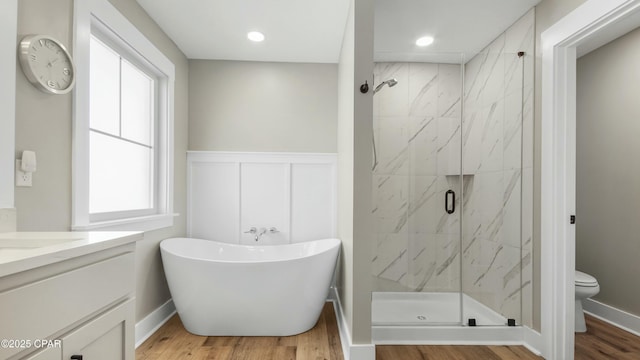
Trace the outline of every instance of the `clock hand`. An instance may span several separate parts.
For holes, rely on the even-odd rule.
[[[52,68],[55,62],[59,60],[59,58],[54,58],[53,60],[49,60],[48,64],[47,62],[47,67]]]

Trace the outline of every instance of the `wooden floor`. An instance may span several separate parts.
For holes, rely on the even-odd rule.
[[[173,317],[136,350],[136,360],[173,360],[186,359],[209,360],[343,360],[335,313],[331,303],[326,303],[317,325],[307,332],[295,336],[285,337],[208,337],[192,335],[186,331],[177,315]],[[538,360],[542,358],[535,355],[522,346],[376,346],[376,360],[507,360],[511,359]],[[640,338],[587,315],[587,333],[576,335],[576,360],[591,360],[610,359],[623,360],[640,359]]]
[[[343,360],[343,358],[336,319],[332,303],[326,303],[319,320],[314,328],[302,334],[286,337],[212,337],[198,336],[191,334],[186,331],[177,315],[173,317],[136,350],[136,360],[171,360],[186,359],[209,360],[305,360],[310,359]]]
[[[640,359],[640,337],[634,335],[593,317],[586,315],[587,333],[576,333],[575,360],[591,360],[610,359],[623,360]]]
[[[376,360],[504,360],[508,359],[541,360],[542,358],[535,355],[528,350],[523,346],[494,346],[458,345],[454,346],[444,345],[431,346],[421,345],[388,345],[382,346],[378,345],[376,348]]]
[[[575,360],[640,360],[640,337],[634,335],[586,314],[587,333],[576,333],[575,342]],[[376,346],[376,360],[389,360],[393,359],[420,360],[440,359],[455,360],[495,360],[518,359],[543,359],[534,355],[525,348],[518,346]]]

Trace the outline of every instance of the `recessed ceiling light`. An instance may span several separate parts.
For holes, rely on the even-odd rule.
[[[265,38],[264,34],[262,34],[261,32],[253,31],[252,31],[247,34],[247,38],[252,41],[256,42],[260,42],[264,40]]]
[[[416,40],[416,45],[422,47],[424,47],[430,45],[434,42],[434,38],[430,36],[425,36]]]

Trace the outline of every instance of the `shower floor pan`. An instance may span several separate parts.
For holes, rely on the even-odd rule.
[[[372,325],[404,325],[409,326],[414,325],[418,326],[431,325],[458,325],[462,323],[466,325],[469,318],[475,318],[478,326],[489,325],[506,325],[507,319],[464,293],[462,297],[463,305],[463,314],[462,318],[460,304],[461,298],[459,293],[427,293],[421,292],[417,293],[397,292],[374,292],[372,299]]]
[[[372,296],[372,339],[375,344],[523,344],[523,331],[520,326],[512,327],[506,327],[507,319],[469,296],[463,294],[462,299],[464,307],[462,318],[460,312],[460,293],[412,293],[374,292]],[[477,326],[471,327],[466,325],[469,318],[476,319]]]

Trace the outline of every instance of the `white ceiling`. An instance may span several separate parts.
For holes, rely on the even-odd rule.
[[[541,0],[376,0],[374,44],[376,61],[416,61],[461,63],[462,54],[467,61],[476,53],[484,48],[530,9]],[[415,45],[415,40],[424,35],[434,36],[435,40],[433,44],[421,49]]]
[[[136,0],[173,40],[189,59],[214,59],[260,61],[334,63],[338,60],[350,1],[340,0]],[[375,27],[375,61],[415,61],[460,62],[461,54],[478,52],[540,0],[376,0]],[[415,47],[415,39],[428,33],[435,37],[434,45],[424,48]],[[262,31],[267,39],[261,43],[253,43],[246,39],[247,31]]]
[[[338,59],[348,12],[349,1],[343,0],[136,0],[140,4],[178,46],[189,59],[216,59],[262,61],[336,63]],[[260,43],[254,43],[247,40],[246,36],[248,31],[261,31],[267,39]]]

